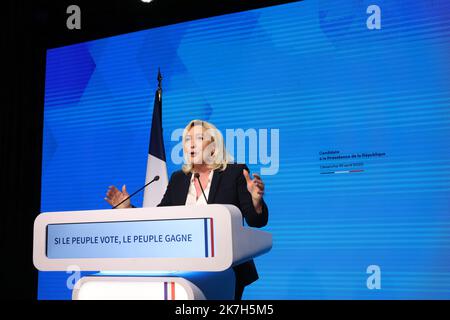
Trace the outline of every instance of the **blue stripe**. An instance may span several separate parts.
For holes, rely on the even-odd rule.
[[[167,282],[164,282],[164,300],[168,300],[167,293]]]

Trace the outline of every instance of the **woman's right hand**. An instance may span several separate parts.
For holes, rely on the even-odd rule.
[[[120,191],[114,186],[109,186],[108,190],[104,199],[113,207],[120,203],[121,202],[129,196],[129,195],[124,184],[122,187],[122,191]],[[122,208],[131,208],[131,204],[130,199],[128,199],[119,206],[117,208],[121,209]]]

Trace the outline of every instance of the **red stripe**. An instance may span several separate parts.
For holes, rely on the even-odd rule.
[[[171,282],[171,300],[175,300],[175,283],[173,282]]]
[[[210,225],[211,233],[210,231],[211,235],[211,256],[214,257],[214,237],[213,224],[213,220],[214,219],[210,218]]]

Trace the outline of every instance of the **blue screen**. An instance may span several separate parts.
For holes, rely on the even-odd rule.
[[[252,133],[258,144],[256,155],[243,157],[252,172],[260,172],[266,185],[265,200],[269,208],[269,224],[262,229],[273,234],[273,249],[255,260],[260,279],[245,289],[243,299],[450,299],[450,40],[450,3],[446,1],[356,0],[343,2],[324,0],[297,2],[166,26],[48,50],[46,72],[41,212],[111,208],[103,199],[108,186],[125,184],[131,193],[145,183],[151,121],[158,67],[163,75],[163,129],[169,175],[181,166],[174,159],[179,141],[172,135],[194,118],[213,122],[221,131],[241,129]],[[62,272],[39,272],[39,299],[71,299],[71,291],[66,285],[69,274]],[[366,9],[375,2],[379,7],[379,28],[370,29],[372,12]],[[231,151],[241,149],[253,155],[249,144],[227,146]],[[137,194],[132,203],[138,207],[142,205],[142,194]]]

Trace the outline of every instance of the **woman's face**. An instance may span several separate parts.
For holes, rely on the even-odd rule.
[[[193,126],[187,133],[185,139],[184,150],[188,163],[197,164],[202,164],[208,161],[208,155],[211,155],[213,151],[213,146],[211,143],[212,141],[210,135],[208,135],[206,130],[204,130],[202,126]]]

